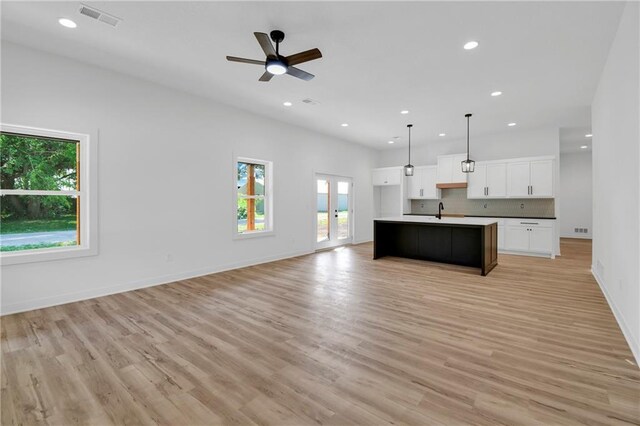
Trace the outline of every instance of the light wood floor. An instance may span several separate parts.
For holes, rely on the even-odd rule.
[[[588,241],[564,240],[561,257],[556,260],[500,255],[500,265],[484,278],[475,270],[388,257],[373,262],[370,243],[67,305],[2,318],[2,424],[218,424],[461,424],[640,424],[640,372],[604,298],[589,271],[591,247]]]

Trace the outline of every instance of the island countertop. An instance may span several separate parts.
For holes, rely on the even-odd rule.
[[[495,219],[472,217],[443,217],[442,219],[432,216],[403,215],[403,216],[377,218],[373,221],[397,222],[408,223],[416,223],[450,225],[467,225],[484,226],[497,223]]]

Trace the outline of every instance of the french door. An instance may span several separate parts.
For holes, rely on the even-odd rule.
[[[328,175],[324,175],[316,174],[316,206],[315,223],[316,245],[316,249],[323,249],[340,245],[347,244],[352,242],[353,229],[353,199],[352,194],[353,186],[351,178]]]

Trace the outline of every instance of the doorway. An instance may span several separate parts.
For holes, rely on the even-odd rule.
[[[316,241],[316,249],[323,249],[351,243],[353,232],[353,212],[352,199],[353,183],[351,178],[338,176],[317,174],[315,179],[316,197],[315,227]]]

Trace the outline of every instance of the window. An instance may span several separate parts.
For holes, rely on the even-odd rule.
[[[264,234],[272,231],[271,204],[271,162],[243,158],[239,158],[236,162],[236,211],[235,230],[237,235],[244,236],[255,234]]]
[[[3,264],[20,263],[41,260],[50,260],[72,256],[92,254],[90,229],[93,221],[90,214],[88,135],[77,134],[1,124],[0,133],[0,254]]]

